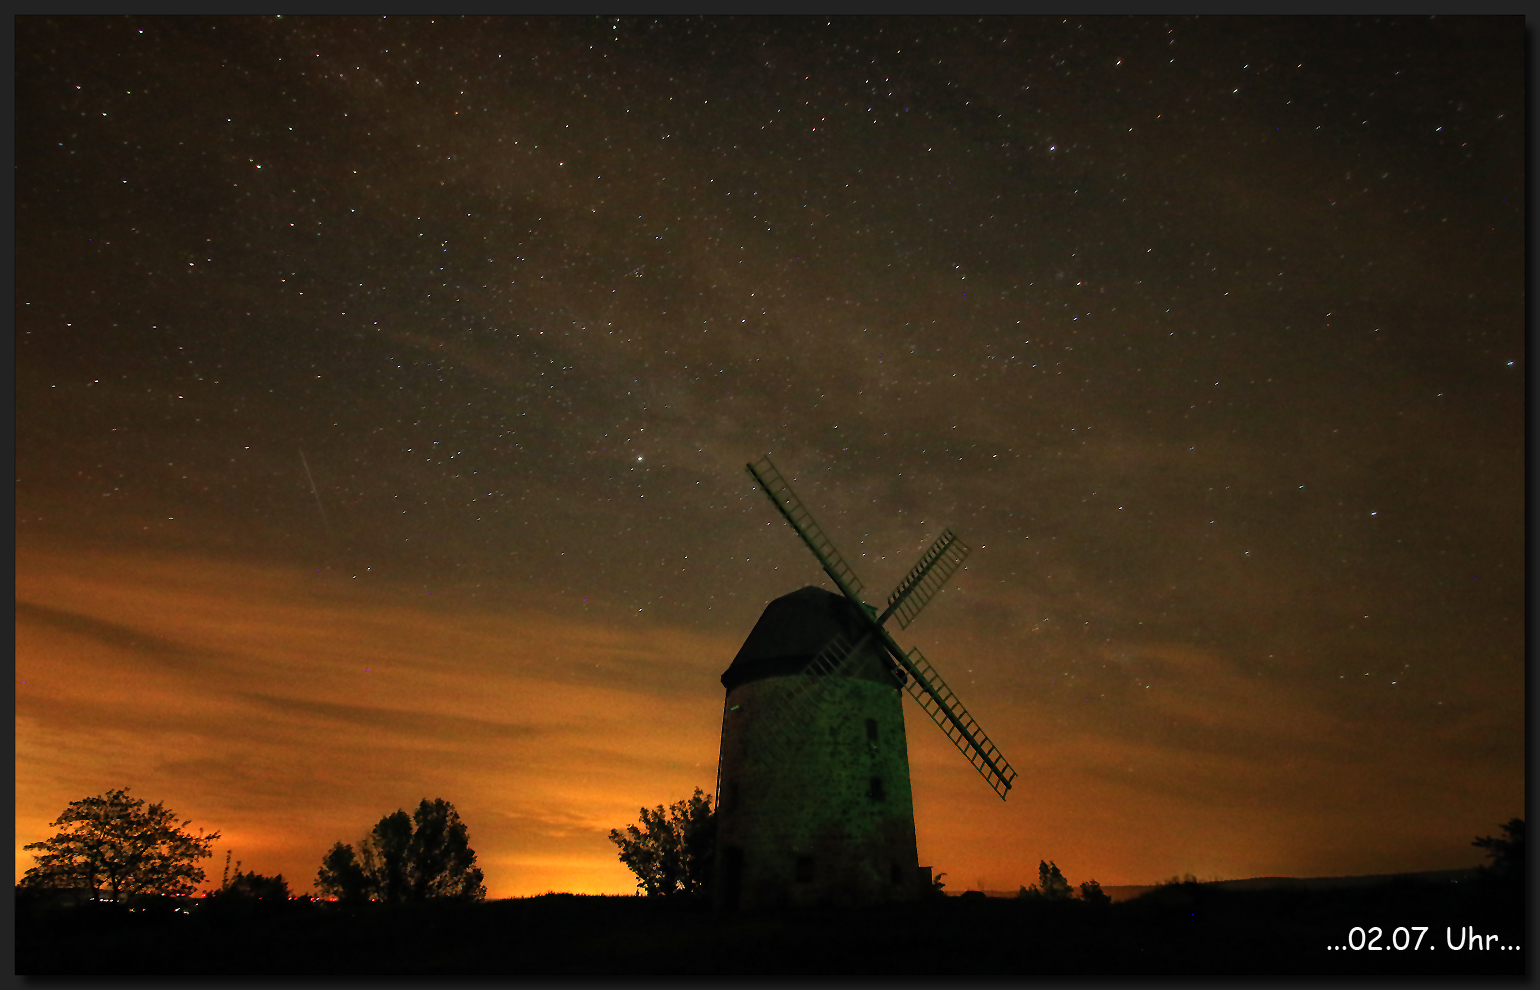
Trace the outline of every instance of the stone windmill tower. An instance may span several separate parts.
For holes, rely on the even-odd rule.
[[[727,691],[719,762],[715,905],[723,910],[916,899],[929,884],[918,865],[901,693],[908,691],[1003,799],[1016,774],[918,650],[902,651],[883,626],[894,615],[904,628],[939,591],[970,551],[948,529],[889,597],[882,614],[861,599],[862,585],[767,457],[747,468],[841,591],[839,595],[811,586],[771,601],[721,679]]]

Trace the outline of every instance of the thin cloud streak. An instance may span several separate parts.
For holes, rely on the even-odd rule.
[[[382,599],[363,609],[349,588],[346,609],[323,586],[295,595],[292,575],[205,560],[119,557],[91,562],[20,552],[17,571],[17,872],[31,864],[23,850],[68,801],[123,782],[225,837],[248,867],[282,873],[303,890],[330,841],[355,839],[382,815],[426,796],[455,800],[485,856],[521,862],[554,841],[571,846],[574,821],[580,821],[589,874],[609,878],[602,889],[625,892],[625,874],[604,837],[661,792],[712,786],[719,712],[710,677],[731,645],[662,628],[624,637],[609,628],[563,625],[533,614],[445,615]],[[491,876],[494,897],[547,889],[515,871]],[[592,809],[582,816],[541,817],[540,808]],[[556,840],[539,821],[563,822]]]

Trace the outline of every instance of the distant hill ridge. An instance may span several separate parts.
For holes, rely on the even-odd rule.
[[[1477,876],[1477,868],[1347,876],[1301,878],[1287,877],[1266,877],[1210,881],[1198,881],[1205,886],[1219,887],[1231,890],[1302,889],[1320,890],[1370,886],[1400,880],[1413,880],[1458,883]],[[1102,890],[1115,902],[1128,900],[1159,888],[1160,884],[1146,885],[1103,886]],[[1011,898],[1017,896],[1017,890],[984,890],[987,897]]]

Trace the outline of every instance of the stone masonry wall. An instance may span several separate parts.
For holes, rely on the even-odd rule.
[[[721,792],[718,798],[717,906],[749,909],[829,903],[850,904],[912,899],[920,895],[901,688],[860,678],[830,677],[821,682],[814,714],[808,723],[791,725],[789,744],[772,743],[763,721],[781,695],[804,681],[800,676],[770,677],[740,685],[728,694],[722,737]]]

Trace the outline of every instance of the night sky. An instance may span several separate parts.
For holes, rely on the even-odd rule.
[[[383,814],[442,796],[461,811],[492,897],[634,889],[606,834],[650,806],[714,788],[723,694],[719,678],[769,599],[828,579],[743,469],[768,450],[877,600],[948,525],[975,549],[964,568],[899,641],[922,649],[1021,775],[1003,803],[916,706],[906,701],[920,858],[956,889],[1032,884],[1044,858],[1075,883],[1375,873],[1475,865],[1471,839],[1524,812],[1525,35],[1522,19],[21,18],[16,21],[16,871],[67,802],[123,785],[212,831],[243,865],[308,890],[331,843],[358,840]]]

